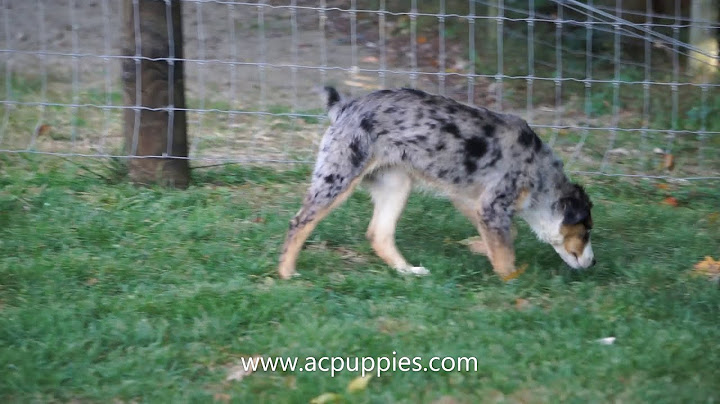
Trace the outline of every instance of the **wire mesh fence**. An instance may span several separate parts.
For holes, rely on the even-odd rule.
[[[316,89],[327,83],[352,96],[384,87],[413,87],[524,117],[576,173],[687,179],[720,178],[720,83],[717,72],[717,17],[692,18],[687,1],[634,1],[460,0],[277,0],[255,1],[183,0],[185,74],[191,162],[204,161],[275,164],[311,162],[327,121]],[[0,36],[0,114],[0,153],[32,153],[98,157],[123,157],[122,110],[137,107],[125,104],[121,82],[121,61],[139,56],[124,56],[121,51],[121,2],[110,0],[3,0]],[[689,30],[699,27],[715,39],[714,53],[689,42]]]

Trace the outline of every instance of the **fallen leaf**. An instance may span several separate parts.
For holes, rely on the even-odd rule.
[[[322,404],[335,403],[339,402],[343,399],[342,398],[339,394],[333,393],[324,393],[319,396],[312,399],[310,401],[311,404]]]
[[[720,281],[720,260],[716,260],[709,256],[706,256],[703,260],[699,262],[694,265],[693,273],[697,276],[705,276],[709,278],[714,281]]]
[[[422,36],[422,35],[417,38],[417,43],[420,44],[424,44],[428,41],[426,36]]]
[[[678,207],[679,204],[677,199],[673,197],[668,197],[664,199],[663,199],[662,203],[673,207]]]
[[[50,134],[52,128],[49,124],[43,124],[36,127],[36,136],[46,136]]]
[[[229,381],[241,381],[245,377],[253,373],[252,365],[258,366],[258,361],[262,358],[258,355],[254,356],[245,358],[243,364],[242,362],[236,365],[229,368],[227,378],[224,380]]]
[[[371,378],[371,375],[367,375],[365,376],[361,376],[354,379],[348,384],[347,389],[348,392],[353,393],[365,390]]]
[[[90,278],[86,281],[86,285],[91,286],[93,286],[99,282],[100,281],[96,278]]]
[[[674,168],[674,157],[673,155],[668,153],[664,155],[663,162],[663,169],[665,169],[671,172]]]
[[[670,188],[669,184],[665,183],[660,183],[656,184],[656,186],[658,189],[667,190]]]
[[[265,221],[265,219],[259,216],[257,216],[251,221],[254,223],[264,223]]]
[[[528,264],[523,264],[512,273],[506,276],[502,277],[502,281],[508,282],[516,278],[525,272],[528,266]]]
[[[524,310],[525,309],[530,308],[531,304],[530,303],[527,299],[519,298],[518,297],[515,301],[515,305],[516,309],[520,310]]]

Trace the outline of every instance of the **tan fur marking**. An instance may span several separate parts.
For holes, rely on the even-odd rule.
[[[524,188],[519,192],[518,197],[515,202],[515,208],[517,209],[521,209],[521,208],[526,201],[529,196],[530,196],[530,191],[526,188]]]
[[[512,243],[508,244],[501,236],[490,230],[485,226],[481,224],[479,227],[480,232],[487,248],[489,258],[496,274],[503,279],[510,277],[515,271],[515,255]]]
[[[564,238],[563,245],[566,251],[571,254],[575,254],[578,258],[581,256],[585,248],[586,244],[584,237],[587,231],[586,227],[582,224],[577,224],[573,225],[562,225],[560,231]]]

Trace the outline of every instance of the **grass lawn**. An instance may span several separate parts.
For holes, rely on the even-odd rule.
[[[429,268],[433,274],[426,278],[400,277],[375,257],[363,236],[371,208],[368,194],[359,192],[317,227],[299,258],[301,278],[280,282],[274,272],[289,218],[296,212],[309,174],[306,167],[287,171],[230,167],[215,171],[195,170],[194,185],[186,192],[108,184],[65,160],[0,155],[0,402],[273,402],[306,402],[328,391],[351,403],[432,402],[444,397],[445,403],[504,402],[719,402],[720,394],[720,291],[716,283],[689,275],[694,264],[707,255],[720,259],[720,192],[717,181],[680,185],[581,177],[595,203],[593,244],[598,264],[586,272],[571,272],[549,246],[538,243],[523,224],[519,226],[518,261],[529,265],[526,273],[508,285],[495,278],[486,257],[472,255],[459,241],[476,234],[470,224],[445,201],[415,193],[398,227],[398,245],[412,263]],[[334,377],[322,372],[256,372],[239,381],[226,381],[229,368],[245,355],[296,356],[391,357],[394,350],[397,357],[470,356],[478,358],[477,372],[386,372],[358,393],[345,390],[358,372],[341,372]],[[614,345],[601,345],[596,339],[616,336]],[[668,195],[678,199],[678,207],[661,203]]]

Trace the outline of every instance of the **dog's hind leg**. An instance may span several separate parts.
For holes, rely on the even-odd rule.
[[[313,173],[311,185],[304,199],[302,208],[291,221],[282,252],[278,271],[280,277],[286,279],[296,275],[296,263],[297,257],[306,239],[319,222],[346,199],[372,165],[367,138],[361,134],[344,132],[334,127],[330,127],[324,136]]]
[[[416,267],[409,264],[398,250],[395,241],[396,224],[405,206],[412,187],[412,181],[406,172],[397,168],[389,168],[372,175],[373,179],[368,183],[374,204],[374,212],[366,235],[377,255],[393,268],[403,274],[426,275],[430,272],[425,267]]]

